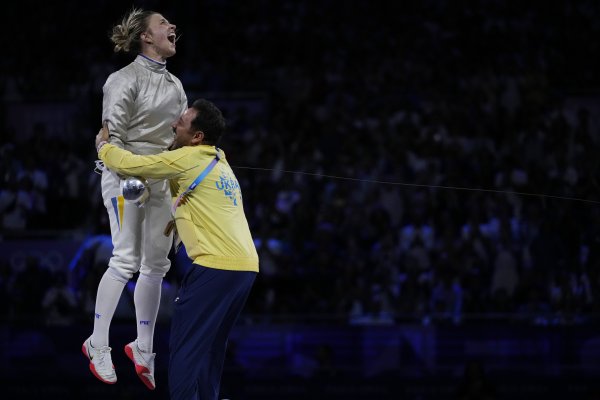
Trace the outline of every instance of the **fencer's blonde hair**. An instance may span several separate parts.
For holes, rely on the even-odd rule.
[[[141,42],[140,35],[147,30],[150,17],[157,12],[138,8],[132,8],[132,10],[124,17],[120,23],[113,26],[110,38],[114,45],[114,52],[137,53],[141,52]]]

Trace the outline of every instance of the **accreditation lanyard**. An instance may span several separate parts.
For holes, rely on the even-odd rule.
[[[184,192],[180,194],[174,203],[171,210],[173,217],[175,216],[175,212],[177,208],[186,195],[192,191],[212,170],[221,158],[220,149],[217,148],[216,155],[215,157],[205,168],[192,183]]]

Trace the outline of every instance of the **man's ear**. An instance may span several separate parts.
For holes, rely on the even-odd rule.
[[[191,141],[191,145],[197,145],[202,144],[204,139],[204,132],[199,130],[195,132],[193,137]]]

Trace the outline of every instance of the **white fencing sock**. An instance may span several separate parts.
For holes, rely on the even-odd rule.
[[[110,273],[110,269],[106,270],[98,286],[95,308],[94,328],[91,340],[92,346],[96,348],[104,346],[108,346],[109,340],[109,328],[121,295],[126,283],[116,280],[114,276]]]
[[[134,299],[137,323],[137,334],[138,346],[142,351],[151,353],[153,348],[153,337],[161,296],[162,277],[150,276],[140,274],[137,281],[134,293]]]

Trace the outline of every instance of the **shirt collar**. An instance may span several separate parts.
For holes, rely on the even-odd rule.
[[[166,62],[162,63],[158,61],[152,59],[142,54],[138,54],[135,61],[151,71],[158,73],[166,73]]]

